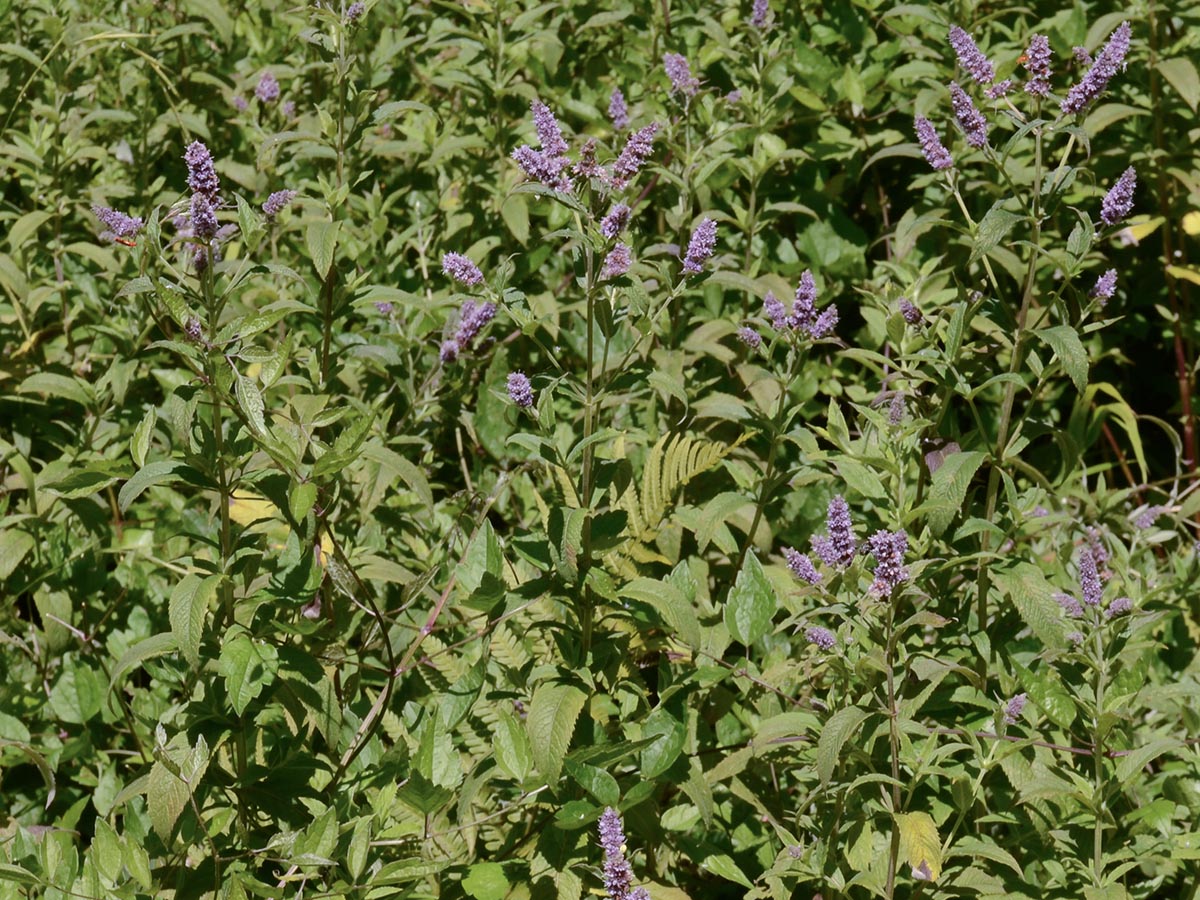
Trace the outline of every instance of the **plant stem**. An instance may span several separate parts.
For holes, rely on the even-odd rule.
[[[1093,725],[1094,733],[1092,758],[1095,783],[1093,798],[1094,814],[1093,853],[1093,872],[1094,884],[1098,886],[1102,885],[1104,870],[1103,845],[1103,821],[1101,812],[1105,799],[1103,734],[1102,723],[1107,674],[1107,662],[1104,651],[1102,630],[1097,629],[1095,637],[1096,668],[1094,686],[1095,711]]]
[[[586,267],[586,341],[584,439],[587,443],[583,450],[580,500],[584,513],[582,528],[582,559],[579,571],[581,582],[581,605],[582,647],[585,664],[591,649],[594,624],[594,604],[587,578],[591,563],[591,530],[592,498],[594,487],[594,445],[590,440],[596,430],[594,362],[595,300],[595,254],[590,242],[585,241],[584,248]]]
[[[232,491],[226,463],[223,429],[223,402],[218,382],[218,367],[221,357],[219,352],[215,353],[209,351],[206,374],[212,410],[212,425],[216,458],[215,462],[219,497],[220,594],[225,627],[234,624],[234,595],[232,578],[227,568],[232,557],[230,505]],[[208,336],[211,341],[218,332],[220,308],[213,295],[213,277],[211,253],[209,263],[201,275],[201,285],[203,297],[208,314]]]
[[[900,795],[899,746],[898,715],[894,679],[894,661],[896,645],[895,622],[895,602],[889,598],[885,639],[885,667],[888,709],[890,762],[892,783],[891,788],[891,811],[893,819],[885,896],[890,900],[894,896],[895,882],[899,851],[899,829],[894,817],[899,813],[901,799]]]

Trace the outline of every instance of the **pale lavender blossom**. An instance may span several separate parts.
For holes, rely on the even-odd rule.
[[[1095,561],[1098,573],[1102,582],[1106,582],[1113,577],[1113,573],[1108,566],[1110,555],[1104,543],[1102,532],[1094,526],[1089,526],[1086,530],[1086,535],[1088,546]]]
[[[908,549],[908,539],[905,530],[893,532],[881,530],[868,538],[867,544],[870,552],[877,562],[871,592],[880,597],[888,597],[900,585],[909,580],[909,570],[903,563],[904,557]]]
[[[248,108],[248,102],[245,97],[239,94],[234,96],[231,103],[238,112],[245,112]]]
[[[772,292],[768,291],[763,300],[763,312],[771,322],[774,328],[778,330],[783,330],[787,326],[788,320],[788,316],[784,305]]]
[[[788,325],[793,329],[809,330],[815,322],[817,316],[815,304],[817,295],[815,281],[811,271],[806,269],[801,276],[794,296],[794,300],[788,320]]]
[[[1007,725],[1015,725],[1021,717],[1026,706],[1028,697],[1026,693],[1020,693],[1015,695],[1007,702],[1004,713],[1004,720]]]
[[[294,101],[290,100],[285,100],[281,106],[281,111],[284,116],[289,118],[294,115],[296,107]]]
[[[1127,597],[1120,597],[1111,601],[1105,612],[1106,617],[1110,619],[1112,618],[1130,613],[1133,607],[1133,601]]]
[[[1014,87],[1015,83],[1013,79],[1009,78],[997,83],[986,90],[985,95],[990,99],[999,99],[1008,95]]]
[[[203,241],[210,241],[216,234],[219,226],[215,209],[206,195],[197,193],[192,195],[190,206],[190,221],[194,237]]]
[[[1063,593],[1054,593],[1053,598],[1058,604],[1069,618],[1080,618],[1083,614],[1083,608],[1078,599],[1070,595]]]
[[[608,900],[629,900],[632,881],[632,870],[626,858],[624,849],[625,839],[623,823],[619,814],[612,807],[607,807],[601,816],[598,825],[600,843],[604,852],[603,873],[604,884]]]
[[[386,301],[376,301],[374,305],[378,312],[383,315],[390,315],[394,309],[393,303]]]
[[[1079,113],[1104,92],[1112,78],[1123,65],[1130,46],[1131,29],[1128,21],[1121,23],[1097,55],[1089,69],[1078,83],[1070,88],[1066,98],[1061,103],[1062,112],[1069,115]],[[1077,59],[1081,48],[1076,48]]]
[[[1027,94],[1044,97],[1049,95],[1050,91],[1051,62],[1052,54],[1048,38],[1044,35],[1034,34],[1030,39],[1022,64],[1030,76],[1024,87]]]
[[[494,318],[497,308],[495,304],[491,302],[478,303],[468,300],[461,306],[459,322],[454,338],[461,350],[469,347],[482,328]]]
[[[1078,564],[1079,574],[1079,580],[1083,603],[1088,606],[1095,607],[1100,606],[1103,588],[1100,579],[1095,556],[1090,548],[1086,547],[1080,551]]]
[[[512,157],[528,176],[559,191],[571,190],[571,181],[565,171],[570,164],[566,154],[568,146],[562,135],[560,126],[550,109],[538,100],[533,100],[531,108],[541,149],[536,150],[525,144],[513,150]]]
[[[476,264],[465,255],[450,252],[444,254],[442,260],[442,269],[444,274],[456,281],[468,286],[476,285],[483,280],[483,274]]]
[[[1077,631],[1073,631],[1066,634],[1066,639],[1077,647],[1083,643],[1085,639],[1084,633]]]
[[[769,0],[753,0],[750,23],[753,28],[762,30],[768,27],[770,20],[770,11]]]
[[[520,372],[514,372],[507,375],[506,386],[508,395],[511,401],[519,407],[527,409],[532,407],[534,402],[534,393],[530,382],[527,376]]]
[[[617,242],[606,256],[602,267],[601,280],[611,280],[627,273],[632,263],[630,248],[623,243]]]
[[[192,192],[202,194],[215,206],[219,205],[220,184],[209,149],[201,141],[195,141],[186,148],[184,158],[188,171],[187,185]]]
[[[663,58],[664,68],[672,84],[671,93],[681,93],[687,97],[695,96],[699,88],[699,81],[692,75],[688,61],[684,56],[674,53],[666,53]]]
[[[572,168],[572,173],[583,178],[603,178],[605,169],[596,161],[596,154],[597,142],[595,138],[588,138],[580,149],[579,159]]]
[[[738,331],[737,335],[739,340],[748,347],[752,349],[758,349],[762,343],[762,337],[756,329],[749,325],[744,325]]]
[[[450,338],[443,341],[440,346],[439,353],[440,360],[444,363],[454,362],[458,357],[461,349],[457,341],[452,338]]]
[[[1134,521],[1135,526],[1143,530],[1148,529],[1153,526],[1155,522],[1165,511],[1165,507],[1159,506],[1149,506],[1137,515]]]
[[[255,89],[255,95],[262,103],[273,102],[279,98],[280,94],[280,86],[274,75],[268,71],[264,71]]]
[[[564,156],[568,149],[568,145],[562,134],[559,123],[548,106],[538,100],[534,100],[531,105],[536,130],[542,150],[547,154],[557,157]]]
[[[921,324],[923,320],[922,312],[910,301],[906,297],[901,297],[898,301],[899,312],[906,323],[913,326],[917,326]]]
[[[835,648],[837,642],[835,634],[828,629],[818,626],[813,626],[806,629],[805,636],[809,643],[815,644],[818,648],[825,651],[829,651]]]
[[[807,329],[809,336],[815,340],[823,339],[833,334],[839,321],[839,313],[837,308],[831,304],[817,316],[816,320]]]
[[[807,554],[803,554],[792,548],[786,546],[782,551],[788,567],[797,578],[811,585],[818,585],[822,583],[823,577],[816,569],[811,559]]]
[[[654,137],[659,128],[658,123],[651,123],[630,135],[612,170],[612,183],[614,188],[619,189],[628,184],[638,173],[652,152]]]
[[[346,8],[345,17],[346,22],[353,24],[357,22],[364,14],[366,10],[365,3],[360,0],[356,0],[350,6]]]
[[[630,126],[630,119],[626,99],[619,88],[614,88],[611,94],[608,109],[608,115],[614,127],[619,131],[624,131]]]
[[[1099,276],[1093,288],[1090,293],[1090,296],[1099,300],[1101,306],[1106,305],[1107,301],[1112,298],[1115,292],[1117,277],[1117,273],[1116,269],[1109,269]]]
[[[948,150],[944,147],[936,130],[929,120],[921,116],[916,116],[914,120],[915,130],[924,156],[929,165],[936,171],[940,171],[953,167],[953,160]]]
[[[297,195],[297,191],[285,189],[271,193],[262,205],[263,212],[268,218],[273,219],[284,209],[288,207],[294,200]]]
[[[631,214],[631,210],[629,206],[623,203],[616,203],[601,221],[600,229],[603,236],[610,240],[614,239],[625,229],[629,222]]]
[[[833,497],[828,503],[826,524],[827,536],[814,536],[811,541],[814,552],[829,566],[844,569],[853,563],[858,550],[858,543],[854,533],[848,504],[841,495]]]
[[[1080,64],[1089,67],[1093,65],[1093,58],[1086,48],[1082,46],[1075,46],[1073,49],[1073,58]]]
[[[106,206],[93,205],[91,209],[93,213],[108,230],[103,234],[110,235],[114,239],[127,240],[137,235],[145,225],[141,217],[134,217]]]
[[[195,316],[189,316],[185,323],[184,330],[186,339],[194,343],[199,343],[202,339],[203,334],[201,321]]]
[[[1137,179],[1135,170],[1131,165],[1122,174],[1106,194],[1102,201],[1101,220],[1106,225],[1112,226],[1122,221],[1131,211],[1133,204],[1133,198]]]
[[[683,272],[690,274],[696,274],[702,271],[703,265],[713,254],[715,249],[717,230],[717,222],[710,218],[704,218],[693,230],[683,264]]]
[[[977,148],[981,148],[987,145],[987,137],[988,127],[985,119],[975,106],[973,102],[957,83],[950,83],[949,88],[951,95],[953,111],[962,129],[968,144]]]
[[[726,102],[731,105],[734,105],[742,101],[742,92],[738,89],[734,89],[727,93],[724,98]]]
[[[949,41],[955,52],[959,65],[978,83],[982,85],[990,84],[995,78],[994,66],[979,49],[971,36],[959,26],[952,26],[949,31]]]

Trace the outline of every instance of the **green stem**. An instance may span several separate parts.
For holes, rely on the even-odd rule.
[[[584,437],[586,444],[583,451],[580,500],[585,516],[582,525],[582,562],[579,569],[581,584],[581,613],[583,658],[585,663],[591,650],[594,625],[594,601],[586,581],[591,562],[591,531],[592,497],[594,486],[594,445],[590,440],[596,428],[594,360],[595,308],[595,289],[596,283],[595,254],[589,241],[584,246],[586,265],[586,349],[585,382]]]
[[[1094,734],[1092,755],[1095,781],[1093,804],[1095,808],[1093,838],[1093,876],[1095,885],[1100,886],[1103,882],[1104,869],[1103,846],[1103,820],[1101,811],[1104,806],[1105,795],[1104,770],[1104,736],[1102,726],[1104,699],[1107,677],[1107,662],[1104,651],[1102,629],[1097,629],[1095,637],[1096,668],[1094,685],[1095,707],[1093,726]]]
[[[891,812],[893,819],[885,896],[890,900],[894,895],[896,874],[899,852],[899,829],[894,817],[899,813],[901,804],[900,785],[898,714],[894,678],[894,660],[896,647],[895,620],[895,603],[889,599],[886,632],[886,648],[885,667],[888,709],[890,762],[892,784],[891,789]]]

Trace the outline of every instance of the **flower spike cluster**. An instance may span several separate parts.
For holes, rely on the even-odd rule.
[[[680,93],[689,98],[696,95],[699,89],[699,80],[692,75],[688,61],[684,56],[674,53],[666,53],[663,58],[664,68],[671,82],[671,94]]]
[[[1062,112],[1066,114],[1074,114],[1082,111],[1104,92],[1112,78],[1123,65],[1130,46],[1131,30],[1130,25],[1128,21],[1121,23],[1098,54],[1083,78],[1069,90],[1067,96],[1061,103]],[[1082,48],[1076,48],[1077,58]]]
[[[630,119],[626,99],[619,88],[614,88],[610,97],[608,109],[608,115],[614,127],[619,131],[624,131],[630,126]]]
[[[604,853],[603,873],[606,896],[610,900],[649,900],[649,893],[643,888],[632,888],[632,870],[625,856],[625,839],[623,823],[620,815],[612,807],[607,807],[601,816],[598,825],[600,843]]]
[[[447,363],[455,361],[461,353],[468,349],[478,334],[494,317],[497,309],[495,304],[491,302],[478,303],[467,299],[460,309],[459,322],[454,335],[442,343],[439,355],[442,362]]]
[[[705,218],[694,228],[683,264],[683,272],[690,274],[697,274],[702,271],[703,265],[714,253],[716,241],[717,225],[716,221],[710,218]]]
[[[525,144],[513,150],[512,157],[529,177],[559,191],[568,191],[571,187],[571,180],[566,171],[570,163],[566,155],[568,147],[557,121],[550,109],[538,100],[533,100],[531,108],[541,149],[536,150]]]
[[[953,160],[949,152],[942,143],[936,130],[929,120],[921,116],[916,116],[914,120],[915,129],[922,152],[929,165],[936,171],[940,171],[953,167]]]
[[[949,85],[953,111],[962,129],[968,144],[973,147],[982,148],[987,145],[987,138],[988,126],[986,120],[976,107],[970,98],[956,82]]]
[[[989,85],[995,80],[995,71],[993,65],[979,49],[972,37],[960,27],[952,26],[949,31],[949,41],[955,52],[960,66],[980,85]]]
[[[107,229],[103,234],[109,236],[115,240],[127,240],[137,235],[142,230],[144,223],[140,217],[133,217],[109,207],[95,205],[91,207],[93,213]]]
[[[1101,220],[1106,225],[1112,226],[1122,221],[1131,211],[1133,204],[1133,196],[1137,181],[1135,169],[1131,166],[1127,168],[1109,190],[1102,201]]]

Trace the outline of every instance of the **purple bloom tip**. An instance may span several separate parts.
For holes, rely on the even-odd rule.
[[[279,98],[280,94],[280,87],[278,82],[272,73],[264,70],[255,89],[255,95],[262,103],[273,102]]]
[[[468,286],[476,285],[483,280],[483,275],[480,269],[466,255],[450,252],[443,255],[442,262],[442,269],[444,274],[454,280]]]
[[[713,256],[715,248],[717,232],[717,222],[710,218],[704,218],[693,230],[683,264],[683,272],[690,274],[696,274],[702,271],[703,263]]]
[[[1021,717],[1027,703],[1027,694],[1021,693],[1012,697],[1006,704],[1004,715],[1004,721],[1010,725],[1016,724]]]
[[[142,230],[144,223],[140,217],[133,217],[109,207],[95,205],[91,208],[93,213],[101,222],[114,239],[122,239],[126,240],[135,236]]]
[[[990,84],[995,78],[994,67],[984,54],[980,51],[972,37],[968,33],[958,26],[952,26],[949,31],[949,41],[955,52],[960,66],[978,83],[982,85]]]
[[[915,130],[924,156],[929,165],[936,171],[940,171],[953,167],[953,160],[948,150],[944,147],[936,130],[929,120],[918,115],[914,121]]]
[[[617,242],[605,257],[601,272],[601,280],[609,280],[619,277],[627,273],[632,264],[632,260],[629,247],[623,243]]]
[[[506,383],[507,392],[511,401],[519,407],[527,409],[532,407],[534,402],[534,393],[530,381],[527,376],[519,372],[513,372],[508,375]]]
[[[1120,222],[1128,215],[1132,208],[1134,191],[1136,187],[1137,178],[1135,169],[1130,165],[1121,175],[1106,194],[1102,202],[1101,219],[1105,225],[1111,226]]]
[[[274,218],[280,212],[291,204],[297,195],[297,191],[285,189],[271,193],[262,205],[263,212],[269,218]]]
[[[821,650],[828,651],[833,650],[837,643],[836,636],[833,632],[828,629],[818,626],[813,626],[806,629],[805,634],[806,639],[811,643],[816,645]]]

